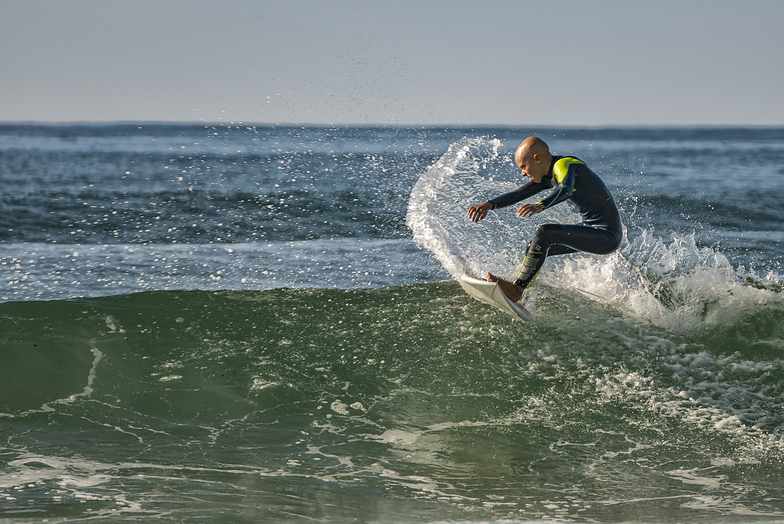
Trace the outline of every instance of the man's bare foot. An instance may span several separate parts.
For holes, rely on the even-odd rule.
[[[488,272],[487,275],[487,281],[492,282],[497,282],[498,285],[507,297],[514,302],[518,302],[522,299],[524,288],[512,282],[507,281]]]

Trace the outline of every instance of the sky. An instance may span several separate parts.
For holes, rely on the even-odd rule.
[[[114,122],[118,121],[227,122],[274,124],[577,126],[784,126],[784,0],[539,0],[385,0],[0,0],[0,122]]]

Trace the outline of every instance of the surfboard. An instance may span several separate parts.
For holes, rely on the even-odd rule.
[[[506,296],[496,282],[490,282],[485,280],[481,280],[468,275],[462,275],[457,279],[463,289],[474,298],[482,302],[493,306],[505,312],[516,316],[524,321],[531,321],[535,320],[535,316],[526,310],[523,306],[514,302]]]

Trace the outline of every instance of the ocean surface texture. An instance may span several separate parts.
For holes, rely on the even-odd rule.
[[[244,125],[0,125],[0,522],[448,522],[711,523],[784,522],[784,209],[784,129],[589,129],[268,127]],[[453,279],[462,272],[512,274],[538,224],[578,220],[567,202],[527,220],[515,217],[514,208],[494,211],[479,225],[467,220],[466,208],[523,183],[511,155],[520,141],[532,133],[546,139],[555,153],[580,156],[606,181],[621,209],[627,235],[618,253],[551,257],[524,302],[538,317],[528,324],[471,299]]]

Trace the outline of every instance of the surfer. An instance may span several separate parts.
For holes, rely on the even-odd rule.
[[[535,278],[548,255],[559,255],[577,252],[586,252],[603,255],[616,251],[622,240],[622,225],[619,212],[609,191],[601,179],[584,162],[573,156],[553,156],[545,142],[537,137],[527,137],[515,151],[515,162],[521,170],[521,175],[530,179],[528,183],[513,191],[469,208],[468,214],[473,223],[482,220],[490,210],[509,206],[548,189],[552,190],[544,199],[532,204],[524,204],[517,209],[517,216],[522,217],[532,216],[566,200],[570,201],[582,218],[582,223],[577,225],[557,224],[545,224],[538,228],[533,238],[529,243],[517,278],[512,283],[488,272],[486,280],[497,283],[507,296],[515,302],[520,300],[526,288]]]

